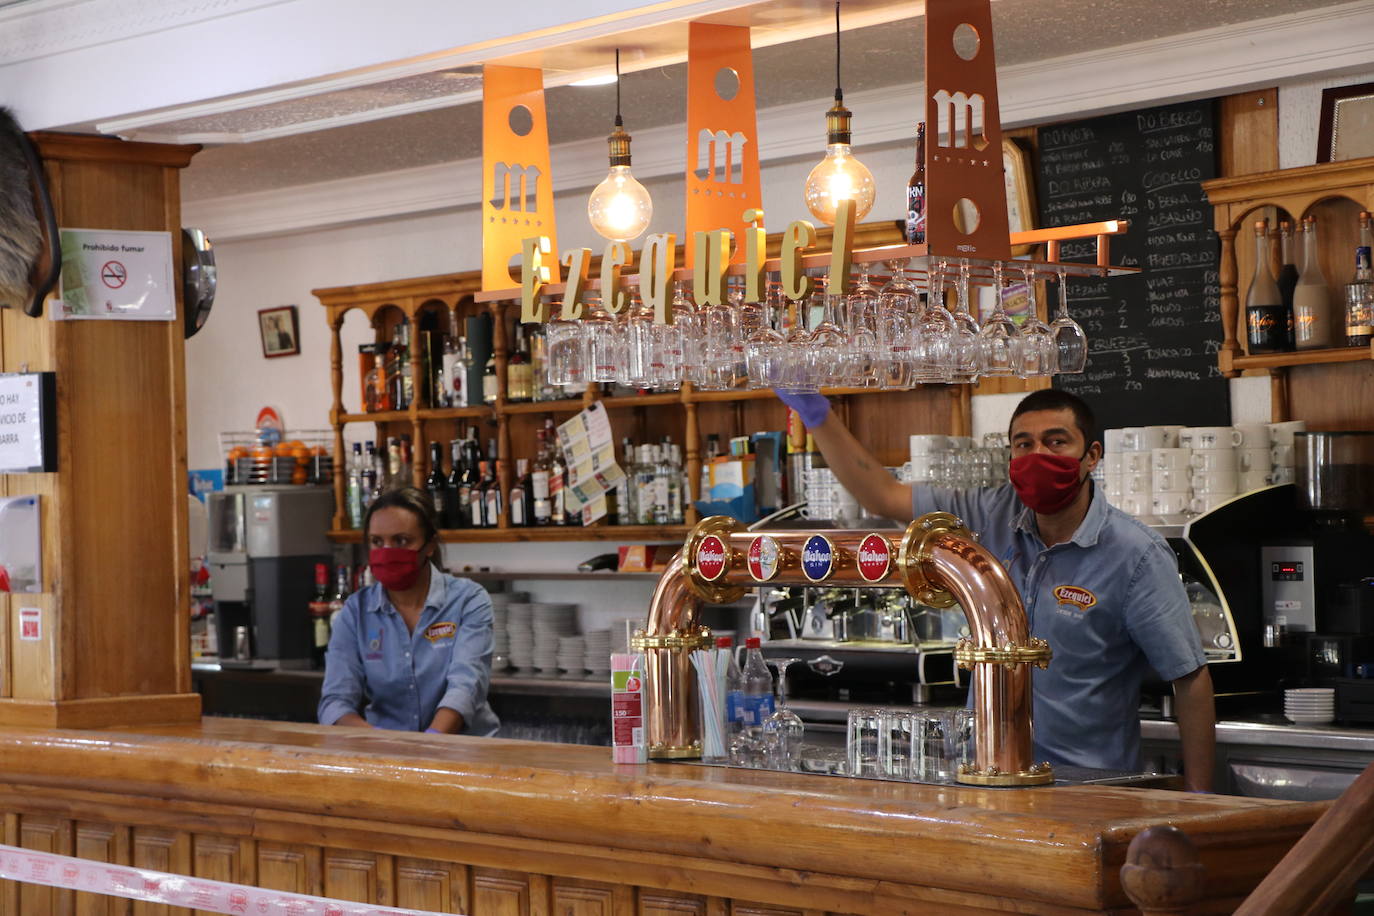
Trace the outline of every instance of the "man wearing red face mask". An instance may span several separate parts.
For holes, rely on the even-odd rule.
[[[377,584],[353,593],[335,619],[327,652],[325,676],[317,715],[320,723],[392,729],[491,736],[500,724],[487,702],[493,643],[493,613],[488,593],[473,581],[448,575],[438,568],[438,527],[429,497],[413,487],[383,492],[370,506],[364,519],[364,542],[369,548],[369,565]]]
[[[1088,477],[1103,453],[1091,408],[1072,394],[1051,389],[1031,393],[1017,405],[1010,424],[1011,459],[1008,485],[990,489],[962,490],[902,484],[893,478],[831,413],[827,399],[817,394],[779,394],[780,398],[798,412],[837,478],[868,511],[902,521],[936,510],[952,512],[980,536],[980,542],[998,557],[1021,593],[1033,635],[1046,639],[1055,653],[1048,669],[1033,672],[1035,756],[1051,763],[1133,771],[1139,769],[1140,728],[1138,714],[1140,684],[1151,668],[1173,686],[1187,789],[1210,791],[1215,747],[1213,690],[1200,640],[1172,550],[1158,533],[1109,505]]]

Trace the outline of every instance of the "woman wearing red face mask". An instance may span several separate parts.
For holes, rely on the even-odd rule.
[[[326,656],[325,676],[318,712],[319,723],[488,736],[496,732],[500,724],[487,702],[492,652],[492,607],[486,591],[469,580],[449,576],[440,569],[435,511],[427,496],[415,488],[386,491],[371,504],[364,519],[364,539],[375,584],[352,595],[336,617]]]
[[[1179,579],[1176,557],[1160,535],[1109,505],[1088,478],[1103,452],[1089,405],[1070,393],[1048,389],[1032,393],[1020,402],[1011,417],[1009,484],[995,488],[964,490],[899,483],[846,431],[820,394],[779,394],[800,415],[836,476],[869,511],[905,522],[933,510],[949,511],[961,518],[999,560],[1021,593],[1032,634],[1048,641],[1055,655],[1048,669],[1033,672],[1035,759],[1060,764],[1123,770],[1139,769],[1140,687],[1151,671],[1173,685],[1187,788],[1201,792],[1211,787],[1215,740],[1212,684],[1187,596]]]

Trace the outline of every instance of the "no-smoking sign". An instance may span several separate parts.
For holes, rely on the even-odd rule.
[[[124,286],[128,275],[124,264],[116,260],[112,260],[103,264],[100,271],[101,279],[104,285],[112,289],[118,289]]]

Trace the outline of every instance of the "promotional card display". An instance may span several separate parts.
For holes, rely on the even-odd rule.
[[[583,526],[603,517],[607,514],[606,494],[625,478],[625,473],[616,462],[611,425],[604,407],[598,403],[582,411],[558,427],[558,438],[568,470],[568,485],[565,489],[567,512],[581,511]]]

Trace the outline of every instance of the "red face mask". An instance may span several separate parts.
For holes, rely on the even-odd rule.
[[[404,591],[415,585],[424,566],[419,551],[406,548],[372,548],[369,552],[369,566],[374,577],[386,588],[393,591]]]
[[[1041,453],[1034,453],[1020,456],[1012,460],[1009,467],[1009,478],[1017,494],[1024,504],[1039,514],[1052,515],[1064,509],[1074,500],[1083,482],[1079,475],[1081,459],[1070,456]]]

